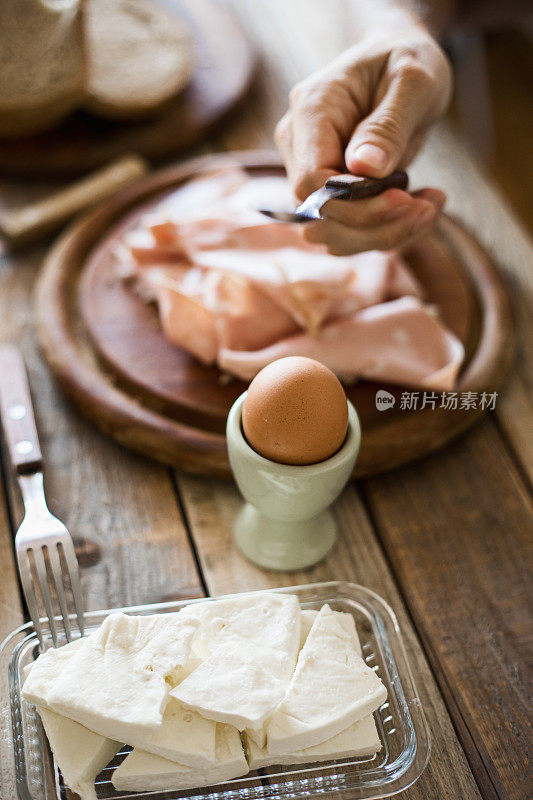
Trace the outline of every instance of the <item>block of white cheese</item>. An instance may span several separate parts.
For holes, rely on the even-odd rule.
[[[206,718],[231,725],[241,730],[248,728],[259,729],[281,701],[285,692],[284,684],[267,669],[263,659],[257,660],[258,648],[248,649],[246,640],[234,638],[231,642],[224,643],[182,682],[171,691],[171,695],[178,700],[186,707],[199,713]]]
[[[196,769],[206,769],[215,765],[215,742],[216,722],[201,716],[197,713],[183,707],[177,700],[170,698],[165,710],[161,726],[150,737],[135,736],[133,741],[127,742],[137,748]]]
[[[336,618],[346,631],[352,635],[356,644],[357,652],[361,655],[362,651],[353,616],[347,612],[335,611]],[[300,651],[304,644],[313,624],[320,611],[312,609],[303,609],[301,615]]]
[[[308,609],[301,610],[300,636],[299,649],[303,647],[313,624],[319,612],[318,610]],[[336,618],[346,631],[353,637],[357,652],[361,655],[361,647],[357,633],[353,616],[346,612],[335,611]],[[246,734],[248,739],[254,742],[257,749],[263,749],[266,744],[266,723],[261,729],[256,731],[247,729]]]
[[[170,688],[165,680],[167,675],[186,664],[197,623],[176,613],[145,616],[130,616],[120,613],[114,613],[105,619],[100,628],[89,636],[61,669],[48,694],[48,703],[53,710],[108,738],[132,744],[138,736],[152,736],[162,723],[164,710],[168,700]]]
[[[246,737],[255,743],[260,750],[266,746],[266,723],[260,728],[255,730],[249,728],[244,730]]]
[[[329,739],[364,717],[372,713],[385,701],[387,694],[385,687],[374,671],[367,666],[357,652],[353,636],[344,629],[329,606],[325,605],[318,614],[300,654],[294,674],[284,699],[267,723],[267,745],[270,755],[281,755],[304,749]]]
[[[273,675],[281,681],[286,690],[295,668],[299,647],[301,613],[298,598],[294,595],[264,592],[246,595],[239,597],[190,604],[184,611],[199,621],[200,627],[193,641],[193,648],[200,658],[208,658],[221,643],[236,640],[240,643],[243,638],[248,642],[248,648],[261,648],[256,656]],[[262,727],[257,730],[250,729],[249,734],[261,748],[266,740],[266,730]],[[271,653],[266,653],[265,648],[270,649]]]
[[[185,665],[174,670],[167,677],[167,683],[172,687],[173,687],[179,684],[201,664],[204,658],[197,655],[194,650],[194,637],[193,639],[190,655]]]
[[[83,800],[96,800],[96,794],[94,784],[96,777],[120,749],[122,744],[101,736],[75,722],[47,709],[37,707],[51,749],[67,786]]]
[[[206,786],[226,781],[247,774],[249,770],[238,731],[232,726],[217,724],[216,741],[216,761],[214,766],[207,770],[194,770],[190,768],[137,749],[132,751],[115,771],[112,778],[113,785],[119,791],[135,791],[139,792],[181,790]]]
[[[83,646],[85,639],[79,638],[59,648],[51,648],[39,655],[35,662],[25,669],[26,674],[21,696],[27,701],[33,703],[41,708],[49,708],[49,696],[53,685],[63,667],[67,664],[72,655]]]
[[[299,650],[301,650],[304,645],[313,624],[319,612],[313,609],[302,609],[301,614],[301,622],[300,635]]]
[[[303,764],[373,755],[381,749],[381,744],[373,716],[370,715],[353,724],[337,735],[319,744],[283,755],[271,755],[266,748],[260,749],[245,733],[245,742],[249,767],[253,770],[275,765]]]
[[[296,664],[299,648],[301,611],[298,598],[294,595],[263,592],[219,600],[194,603],[183,609],[183,613],[198,621],[199,627],[193,646],[194,650],[200,657],[207,658],[221,645],[237,637],[238,642],[245,638],[251,653],[253,647],[270,648],[275,652],[266,667],[280,680],[288,685]]]
[[[146,734],[140,730],[131,732],[130,745],[185,765],[200,769],[212,766],[215,761],[215,722],[204,718],[198,714],[185,708],[177,701],[170,698],[165,708],[161,725],[156,730],[155,734]],[[37,687],[27,694],[33,703],[44,702],[47,698],[54,679],[57,675],[58,667],[66,663],[76,648],[65,647],[49,650],[50,656],[42,662],[37,661],[27,669],[28,676],[31,668],[40,663],[40,669],[36,670],[39,680],[32,683]],[[83,727],[68,718],[55,714],[59,719],[78,727]],[[97,734],[91,732],[92,736],[102,738]],[[27,676],[25,685],[30,682]],[[40,714],[43,709],[39,708]]]

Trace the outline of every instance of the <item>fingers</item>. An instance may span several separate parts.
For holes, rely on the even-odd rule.
[[[444,207],[446,200],[446,194],[440,190],[432,188],[424,188],[413,193],[412,197],[416,199],[421,199],[428,200],[436,206],[439,211]]]
[[[357,125],[345,152],[347,166],[350,172],[376,177],[383,177],[405,162],[420,143],[426,127],[435,115],[436,108],[442,106],[441,95],[446,99],[445,87],[435,87],[435,78],[418,59],[408,53],[399,55],[389,66],[383,82],[385,94],[371,113]]]
[[[429,231],[439,213],[440,207],[430,200],[417,197],[404,209],[402,204],[395,206],[397,217],[386,219],[372,226],[363,225],[352,227],[330,217],[318,222],[309,223],[302,227],[301,235],[307,242],[325,244],[332,255],[346,255],[369,250],[388,250],[404,246],[419,236],[424,235]],[[350,205],[362,204],[368,201],[358,201]],[[332,200],[328,205],[334,205]],[[432,192],[437,190],[424,190]]]
[[[423,189],[411,195],[406,192],[396,189],[390,189],[378,196],[352,202],[337,200],[328,201],[321,210],[322,215],[329,220],[339,222],[351,228],[372,228],[402,218],[407,218],[410,214],[413,219],[426,208],[425,200],[434,205],[438,211],[442,208],[446,198],[443,192],[435,189]]]
[[[403,153],[398,165],[399,169],[406,169],[416,156],[421,148],[427,134],[427,127],[421,128],[412,135]]]
[[[382,177],[393,171],[400,162],[412,135],[421,123],[420,116],[421,110],[425,111],[421,86],[416,81],[411,86],[402,75],[392,81],[384,98],[377,108],[358,125],[346,149],[346,160],[348,169],[356,174],[364,174],[376,177]]]
[[[297,85],[290,94],[290,111],[279,121],[275,134],[275,139],[285,162],[289,179],[297,198],[302,201],[312,192],[321,187],[327,178],[339,173],[343,167],[344,155],[344,144],[348,138],[353,126],[353,103],[346,89],[341,86],[331,84],[319,75]]]
[[[301,202],[314,191],[322,186],[330,176],[339,172],[337,168],[340,160],[329,157],[329,151],[335,148],[335,143],[331,144],[327,123],[323,124],[319,122],[314,126],[308,126],[303,123],[288,126],[284,129],[283,120],[277,126],[275,138],[287,168],[287,174],[295,195]],[[337,141],[336,150],[342,152]]]

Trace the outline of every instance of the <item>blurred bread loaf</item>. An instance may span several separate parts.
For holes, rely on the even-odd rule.
[[[153,0],[86,0],[85,11],[87,71],[87,99],[85,104],[88,109],[103,116],[122,119],[146,116],[163,106],[186,85],[191,75],[192,65],[190,39],[188,31],[173,14]]]
[[[82,103],[85,90],[82,7],[81,0],[0,0],[0,135],[17,136],[36,133],[51,126]]]

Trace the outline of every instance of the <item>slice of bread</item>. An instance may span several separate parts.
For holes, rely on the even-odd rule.
[[[0,3],[0,136],[16,136],[33,134],[51,127],[79,105],[83,101],[85,78],[84,70],[82,0],[62,0],[58,3],[47,0],[8,0]]]
[[[86,0],[85,10],[86,26],[87,90],[86,107],[93,112],[107,117],[120,119],[139,118],[157,112],[188,83],[192,70],[192,50],[190,33],[177,17],[153,0]]]

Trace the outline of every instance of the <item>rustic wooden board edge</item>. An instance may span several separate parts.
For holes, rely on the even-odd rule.
[[[485,391],[496,391],[512,365],[515,354],[516,337],[513,319],[513,307],[504,276],[498,269],[494,262],[470,232],[456,219],[443,215],[438,228],[444,233],[450,246],[472,254],[472,258],[466,262],[469,277],[475,279],[480,301],[484,309],[483,324],[475,354],[459,377],[458,390]],[[493,379],[497,375],[499,379]]]
[[[78,272],[94,240],[94,230],[102,230],[139,202],[187,179],[195,172],[235,164],[259,171],[279,167],[280,159],[275,152],[268,150],[203,156],[152,174],[120,192],[69,228],[53,247],[45,261],[36,289],[36,316],[39,339],[46,359],[59,385],[85,416],[120,443],[143,454],[194,473],[223,478],[231,477],[224,435],[200,430],[164,416],[145,406],[117,384],[112,375],[105,372],[89,344],[82,340],[82,325],[65,306],[64,297],[75,295]],[[496,391],[512,361],[514,337],[511,308],[503,279],[492,261],[477,242],[454,220],[444,217],[440,229],[453,248],[467,247],[473,256],[465,265],[480,292],[479,300],[485,310],[478,349],[458,381],[458,390]],[[360,478],[391,470],[432,452],[458,436],[483,413],[480,409],[442,414],[437,425],[432,418],[432,441],[421,440],[421,430],[432,412],[430,408],[406,415],[402,422],[401,442],[395,434],[395,422],[385,420],[378,432],[370,430],[365,434],[363,448],[352,477]],[[389,437],[387,453],[371,461],[367,456],[378,433]],[[406,453],[404,445],[406,435],[411,449]]]

